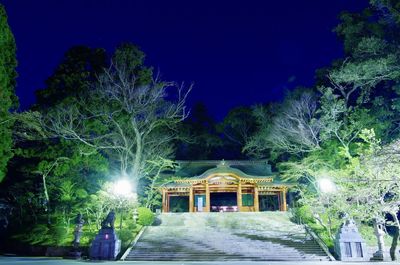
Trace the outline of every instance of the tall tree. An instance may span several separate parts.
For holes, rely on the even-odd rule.
[[[257,124],[251,108],[249,107],[241,107],[232,108],[222,122],[218,124],[217,128],[222,137],[223,143],[223,148],[227,149],[225,153],[224,158],[246,158],[246,156],[243,152],[243,148],[255,131]]]
[[[15,69],[17,65],[16,54],[16,47],[14,38],[7,21],[7,15],[4,7],[0,3],[0,137],[1,141],[0,146],[0,182],[5,178],[7,163],[13,154],[12,149],[13,144],[12,137],[12,133],[13,119],[10,111],[17,106],[17,99],[15,95],[15,79],[17,74]]]
[[[165,156],[171,153],[170,144],[174,138],[176,125],[186,117],[185,102],[189,90],[185,90],[174,83],[162,81],[157,77],[153,76],[152,69],[144,66],[144,54],[135,46],[131,44],[124,44],[119,47],[114,54],[109,68],[99,75],[98,80],[92,82],[90,89],[69,105],[58,105],[50,112],[44,116],[43,124],[54,136],[65,139],[78,141],[104,154],[111,160],[111,164],[119,166],[118,174],[127,176],[136,183],[145,176],[144,170],[146,161],[154,157]]]
[[[399,90],[400,76],[400,56],[398,49],[400,43],[398,11],[399,6],[396,1],[372,0],[372,6],[360,13],[353,14],[345,13],[341,16],[342,22],[336,29],[337,34],[344,42],[346,57],[333,62],[331,67],[322,71],[318,85],[314,89],[313,98],[303,93],[294,98],[286,97],[285,101],[275,110],[271,124],[260,122],[259,130],[247,145],[248,150],[258,153],[268,153],[269,148],[279,154],[278,167],[284,177],[295,179],[304,185],[299,188],[300,198],[299,203],[307,208],[314,221],[319,224],[318,229],[325,230],[324,234],[332,244],[334,230],[342,223],[338,213],[347,213],[361,222],[371,221],[376,218],[390,216],[395,231],[391,250],[392,258],[395,258],[399,222],[397,216],[399,209],[399,195],[397,159],[399,130],[400,104]],[[334,194],[322,195],[318,182],[327,177],[341,186]]]
[[[103,70],[107,66],[106,59],[106,50],[99,48],[92,48],[84,46],[75,46],[67,50],[60,64],[56,68],[53,74],[45,81],[46,87],[43,89],[36,91],[36,105],[32,108],[42,112],[61,103],[68,104],[83,94],[89,89],[91,84]]]
[[[194,159],[218,159],[224,157],[219,157],[218,149],[221,145],[221,140],[217,133],[216,126],[216,122],[212,116],[211,116],[203,102],[199,102],[194,105],[188,118],[180,125],[179,130],[180,137],[177,143],[177,151],[176,157],[183,160]]]

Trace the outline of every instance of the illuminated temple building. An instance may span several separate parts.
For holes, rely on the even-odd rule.
[[[170,181],[159,186],[162,193],[162,212],[248,212],[271,211],[286,211],[288,202],[287,198],[289,188],[296,184],[282,180],[277,173],[271,171],[271,167],[266,160],[250,161],[177,161],[178,166],[177,169],[168,173]]]

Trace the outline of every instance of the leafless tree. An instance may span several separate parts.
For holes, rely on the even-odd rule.
[[[297,153],[310,152],[320,148],[320,136],[321,124],[316,116],[317,104],[315,97],[309,93],[303,93],[298,99],[290,100],[283,107],[281,112],[274,120],[268,136],[268,142],[277,149],[283,150],[290,153]]]
[[[125,65],[115,62],[99,76],[98,81],[88,95],[83,96],[74,104],[67,106],[59,106],[53,111],[46,115],[42,121],[42,125],[56,136],[66,139],[79,141],[95,149],[105,153],[119,162],[121,174],[128,176],[136,181],[143,177],[144,162],[152,156],[167,152],[168,145],[175,136],[175,126],[187,117],[188,113],[185,107],[186,98],[191,89],[174,83],[161,81],[158,77],[144,84],[140,81],[140,77]]]

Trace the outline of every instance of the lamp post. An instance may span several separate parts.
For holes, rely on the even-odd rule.
[[[328,212],[329,211],[330,205],[330,195],[336,191],[338,189],[337,188],[334,182],[329,178],[324,177],[317,180],[317,182],[319,190],[321,197],[325,197],[326,199],[326,204],[328,208]],[[327,226],[328,232],[330,237],[332,237],[331,227],[332,223],[332,221],[329,213],[328,216],[328,228]]]
[[[131,183],[127,179],[123,178],[114,183],[112,187],[112,193],[114,194],[118,201],[118,206],[120,213],[120,222],[119,229],[121,232],[122,226],[122,218],[123,220],[122,206],[123,202],[130,197],[132,197],[132,187]]]

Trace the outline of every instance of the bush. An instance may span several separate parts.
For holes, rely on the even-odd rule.
[[[298,223],[307,224],[309,225],[315,223],[315,220],[312,214],[312,212],[309,205],[304,205],[304,206],[298,207],[293,208],[292,211],[294,219],[293,221],[297,222]]]
[[[153,223],[155,216],[154,218],[154,214],[150,209],[143,207],[139,207],[138,210],[138,224],[145,226],[151,225]]]

